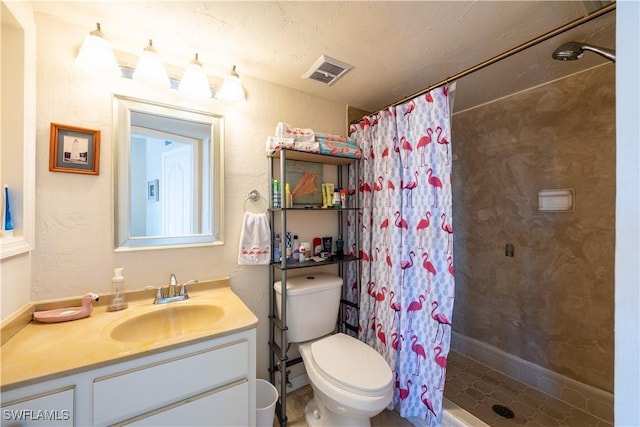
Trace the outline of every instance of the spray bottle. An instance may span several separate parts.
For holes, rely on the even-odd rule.
[[[117,311],[125,309],[129,306],[125,299],[124,281],[123,272],[123,268],[114,268],[114,276],[112,279],[112,287],[113,297],[106,311]]]

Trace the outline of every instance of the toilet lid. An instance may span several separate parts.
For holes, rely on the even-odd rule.
[[[360,341],[345,334],[339,333],[311,343],[311,352],[315,364],[319,371],[324,374],[325,378],[338,387],[361,394],[372,395],[380,395],[387,391],[392,381],[392,372],[386,360],[372,348]]]

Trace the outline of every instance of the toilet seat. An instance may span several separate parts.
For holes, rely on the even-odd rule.
[[[386,360],[372,348],[360,341],[345,334],[339,333],[311,343],[312,363],[327,381],[339,388],[359,395],[375,397],[383,395],[389,391],[392,381],[392,372]]]

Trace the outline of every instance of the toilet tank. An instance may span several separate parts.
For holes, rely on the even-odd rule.
[[[326,335],[334,331],[336,325],[341,295],[341,290],[343,279],[338,276],[321,273],[287,278],[287,314],[288,340],[294,343],[308,341]],[[281,302],[282,282],[277,280],[273,285],[276,292],[277,312],[279,319],[282,311]]]

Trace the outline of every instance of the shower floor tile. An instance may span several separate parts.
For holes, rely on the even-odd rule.
[[[512,427],[516,426],[533,427],[611,427],[612,424],[593,416],[545,394],[500,372],[472,360],[454,351],[449,352],[445,388],[445,397],[492,427]],[[514,414],[514,418],[504,418],[493,411],[492,407],[497,404],[508,407]]]
[[[449,352],[445,388],[445,397],[449,400],[489,425],[494,427],[612,427],[612,424],[600,419],[562,402],[486,366],[455,352]],[[304,417],[304,407],[313,396],[312,388],[308,385],[287,395],[287,405],[288,427],[307,427]],[[411,427],[412,425],[408,420],[401,418],[397,412],[386,410],[371,420],[371,427]],[[504,418],[493,411],[492,406],[498,404],[508,407],[514,414],[514,418]],[[279,427],[276,416],[273,427]]]

